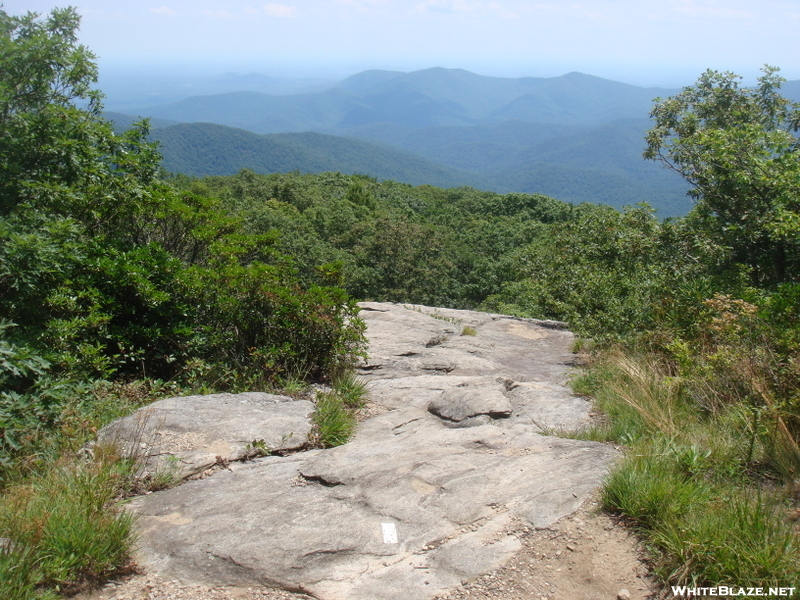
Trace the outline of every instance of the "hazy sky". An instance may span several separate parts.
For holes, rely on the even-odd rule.
[[[411,70],[436,66],[463,68],[485,75],[516,76],[551,76],[577,71],[643,85],[690,85],[705,68],[731,70],[752,79],[765,62],[779,67],[787,79],[800,79],[800,0],[537,0],[274,0],[73,0],[83,17],[81,39],[99,57],[101,68],[137,65],[217,71],[259,72],[275,75],[343,76],[369,68]],[[27,11],[46,12],[65,3],[48,0],[2,0],[6,12],[15,14]]]

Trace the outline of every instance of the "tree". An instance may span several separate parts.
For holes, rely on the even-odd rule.
[[[765,285],[796,280],[800,275],[800,144],[796,133],[800,128],[800,104],[790,102],[778,93],[784,80],[777,75],[778,69],[765,66],[755,88],[742,87],[740,76],[710,70],[704,73],[693,87],[687,87],[677,95],[657,102],[651,113],[656,125],[648,132],[645,158],[660,161],[680,174],[694,186],[690,193],[697,203],[693,215],[717,242],[729,248],[732,261],[748,265],[754,284]]]
[[[14,17],[0,10],[0,314],[19,325],[11,333],[46,352],[73,357],[76,364],[93,364],[83,350],[105,348],[110,314],[104,307],[112,303],[98,291],[98,282],[113,280],[110,273],[122,271],[113,261],[136,249],[138,232],[152,220],[142,209],[162,200],[153,191],[160,160],[154,146],[145,141],[146,129],[143,125],[123,135],[115,135],[111,124],[102,118],[101,93],[93,88],[98,76],[93,54],[76,41],[80,18],[74,8],[54,9],[46,18],[34,13]],[[100,357],[96,365],[106,365],[107,357]]]
[[[10,214],[23,205],[55,215],[77,217],[91,226],[110,225],[109,221],[119,221],[145,198],[144,188],[154,180],[158,172],[160,158],[153,145],[146,143],[147,127],[143,122],[122,136],[115,135],[111,124],[102,118],[102,94],[93,87],[98,78],[94,55],[76,41],[80,18],[74,8],[54,9],[45,19],[34,13],[14,17],[0,10],[0,216]]]

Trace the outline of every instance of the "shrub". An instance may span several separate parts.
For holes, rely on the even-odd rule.
[[[315,287],[305,290],[274,266],[256,263],[244,266],[234,265],[212,268],[195,268],[189,273],[188,284],[197,305],[195,354],[216,365],[217,381],[225,381],[224,371],[238,375],[239,381],[226,382],[236,386],[248,381],[265,383],[287,374],[302,373],[313,379],[330,379],[349,367],[363,351],[363,322],[357,317],[358,307],[340,288]]]

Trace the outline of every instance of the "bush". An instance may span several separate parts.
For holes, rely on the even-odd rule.
[[[358,307],[341,289],[317,287],[304,290],[274,267],[257,263],[244,266],[235,265],[213,268],[196,268],[189,273],[187,289],[192,291],[195,299],[197,337],[194,342],[196,355],[214,365],[216,382],[239,387],[244,383],[265,385],[289,374],[303,373],[306,378],[321,380],[330,379],[350,367],[363,350],[363,322],[357,318]],[[238,378],[226,380],[225,372]]]
[[[575,210],[574,219],[549,225],[546,233],[516,252],[514,258],[516,273],[499,294],[491,296],[482,304],[482,309],[528,317],[562,320],[568,322],[573,330],[582,335],[602,339],[618,339],[634,330],[646,329],[651,323],[653,305],[666,278],[660,238],[660,227],[651,210],[643,207],[633,207],[622,214],[609,207],[582,205]]]

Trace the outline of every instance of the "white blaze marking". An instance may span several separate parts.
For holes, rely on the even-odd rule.
[[[381,526],[382,528],[383,540],[385,544],[397,544],[398,542],[396,527],[394,523],[382,523]]]

